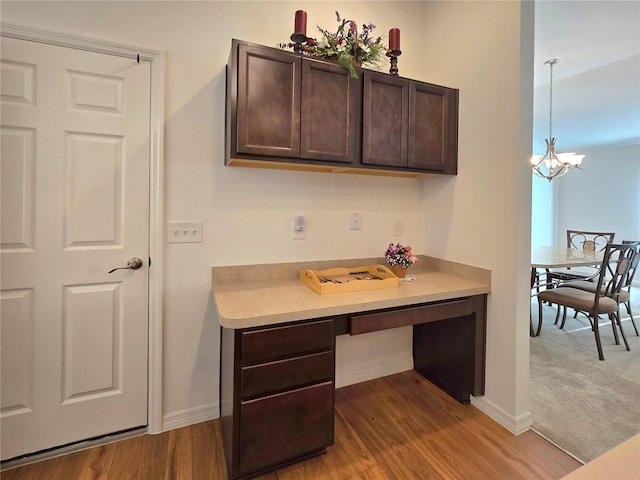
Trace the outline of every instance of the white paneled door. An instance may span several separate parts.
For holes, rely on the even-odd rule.
[[[3,460],[147,424],[149,189],[150,65],[133,59],[2,37],[1,78],[1,285],[1,450]],[[141,268],[109,271],[126,265],[133,256],[142,259]]]

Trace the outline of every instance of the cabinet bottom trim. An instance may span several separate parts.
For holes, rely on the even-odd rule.
[[[441,176],[444,174],[432,173],[427,173],[407,171],[408,172],[368,168],[343,167],[330,165],[302,164],[275,161],[255,160],[232,158],[227,161],[227,166],[274,169],[279,170],[284,170],[305,171],[327,173],[339,173],[369,175],[401,177],[408,178],[420,178],[437,176]]]

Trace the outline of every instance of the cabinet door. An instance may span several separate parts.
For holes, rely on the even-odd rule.
[[[361,80],[350,78],[348,70],[336,64],[303,59],[302,64],[301,135],[301,157],[305,159],[351,163],[358,161],[360,154],[360,140],[361,99],[362,85]]]
[[[439,171],[447,173],[456,173],[457,141],[457,91],[443,87],[411,81],[409,95],[409,140],[408,163],[409,168]]]
[[[394,167],[407,167],[407,160],[409,125],[409,81],[405,79],[375,72],[366,71],[364,75],[363,98],[363,164]]]
[[[334,406],[334,382],[326,382],[320,384],[241,403],[240,410],[241,421],[239,449],[239,475],[248,474],[320,451],[333,444]]]
[[[297,158],[300,154],[300,90],[301,58],[282,51],[254,45],[238,44],[237,72],[236,135],[235,143],[237,153],[286,158]]]

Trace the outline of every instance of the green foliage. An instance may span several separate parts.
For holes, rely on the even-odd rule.
[[[357,64],[377,64],[386,52],[386,48],[382,43],[382,37],[372,38],[371,33],[376,27],[373,23],[363,24],[359,34],[356,22],[341,18],[336,10],[336,16],[338,24],[337,32],[333,33],[319,27],[322,37],[318,40],[309,37],[301,47],[301,51],[307,55],[330,60],[336,60],[342,66],[348,69],[352,78],[358,78],[356,68]],[[280,44],[281,47],[293,45],[291,44]]]

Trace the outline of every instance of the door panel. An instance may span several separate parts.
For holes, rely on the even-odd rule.
[[[2,158],[11,158],[12,162],[2,162],[2,179],[1,200],[3,206],[11,205],[13,208],[3,208],[1,217],[2,251],[28,250],[33,251],[34,245],[35,217],[34,209],[35,193],[35,130],[27,128],[12,128],[2,125],[1,152]]]
[[[148,265],[149,237],[149,148],[150,64],[121,57],[2,37],[2,90],[1,161],[2,192],[0,249],[2,265],[0,294],[2,353],[1,443],[2,460],[147,424]],[[145,260],[142,269],[108,271],[125,265],[134,255]]]
[[[119,335],[122,329],[122,308],[121,285],[117,284],[66,286],[64,290],[63,317],[63,362],[64,368],[62,382],[64,386],[62,405],[92,396],[101,396],[122,390],[121,380],[122,376],[118,367],[121,362],[122,346]],[[84,368],[88,361],[93,363],[91,369]]]
[[[118,136],[99,135],[72,133],[67,136],[66,176],[65,183],[67,187],[65,192],[66,208],[68,215],[65,219],[65,249],[72,249],[87,246],[122,246],[122,184],[123,138]],[[100,202],[93,202],[91,198],[100,198]]]
[[[16,290],[3,290],[0,295],[2,326],[1,346],[2,350],[2,361],[1,370],[2,380],[1,401],[3,418],[7,416],[17,415],[30,412],[32,407],[33,373],[33,336],[34,324],[33,311],[34,293],[33,289],[18,289]]]

